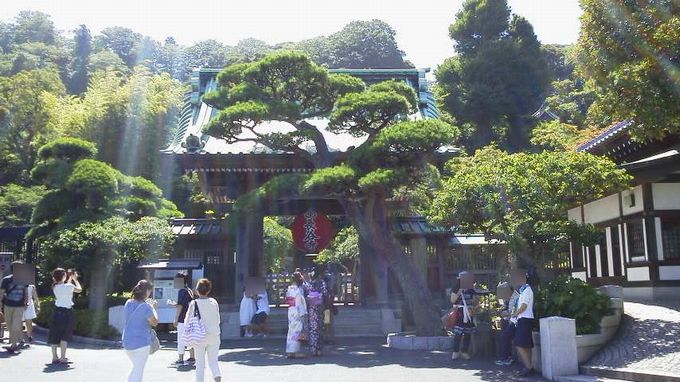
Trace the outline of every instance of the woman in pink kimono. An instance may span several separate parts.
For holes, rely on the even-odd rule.
[[[286,353],[289,358],[303,358],[304,355],[301,351],[301,340],[304,340],[304,323],[307,313],[307,307],[302,286],[303,280],[302,275],[298,272],[293,273],[293,282],[288,288],[286,296],[286,302],[289,306],[288,311],[288,331],[286,343]]]

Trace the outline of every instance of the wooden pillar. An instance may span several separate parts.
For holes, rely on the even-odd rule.
[[[653,192],[651,183],[642,184],[643,206],[644,226],[646,241],[646,249],[647,259],[650,265],[649,268],[650,280],[653,285],[657,284],[660,278],[659,277],[657,241],[657,229],[655,219]]]
[[[263,216],[258,212],[252,212],[238,216],[238,220],[236,236],[236,287],[235,291],[236,297],[236,301],[240,301],[242,294],[244,285],[244,281],[246,277],[264,276],[263,231]]]

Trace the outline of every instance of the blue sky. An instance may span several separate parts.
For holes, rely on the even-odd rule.
[[[231,45],[246,37],[254,37],[272,43],[299,40],[333,33],[352,20],[379,18],[389,23],[396,29],[398,42],[410,60],[420,67],[436,67],[445,58],[454,54],[447,30],[463,0],[335,0],[203,0],[197,1],[147,0],[2,0],[0,18],[4,21],[10,20],[21,10],[39,10],[50,14],[59,29],[71,30],[80,24],[86,24],[94,34],[108,26],[124,26],[159,40],[172,35],[179,43],[186,44],[211,38]],[[577,0],[508,0],[513,12],[525,17],[532,23],[539,38],[544,43],[567,44],[577,42],[580,11]]]

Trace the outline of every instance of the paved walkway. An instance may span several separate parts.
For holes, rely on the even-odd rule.
[[[625,303],[624,310],[625,315],[620,330],[614,340],[591,359],[586,366],[602,368],[630,370],[648,374],[675,375],[680,378],[680,297],[677,301],[657,304]]]
[[[519,380],[513,376],[516,368],[499,368],[489,360],[464,361],[454,364],[448,353],[436,352],[413,352],[388,349],[379,340],[347,339],[330,349],[323,358],[291,360],[282,357],[283,343],[279,340],[251,341],[233,341],[223,343],[219,359],[224,381],[274,382],[325,381],[359,382],[364,381],[416,382],[423,381],[484,381],[503,382]],[[0,381],[53,382],[57,380],[78,382],[123,381],[131,365],[121,349],[98,349],[80,346],[69,350],[68,357],[75,362],[67,367],[47,365],[51,358],[49,347],[39,343],[15,356],[8,357],[7,353],[0,351]],[[170,365],[176,358],[176,353],[168,347],[151,356],[145,372],[145,382],[155,382],[194,381],[194,372],[188,368],[178,370]],[[206,370],[206,380],[210,379],[210,372]],[[537,377],[528,380],[541,380]]]

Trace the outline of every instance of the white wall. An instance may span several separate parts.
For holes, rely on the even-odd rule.
[[[680,280],[680,266],[660,266],[659,269],[659,276],[660,280]]]
[[[587,276],[586,272],[572,272],[572,277],[580,279],[584,281],[585,283],[587,280]]]
[[[649,267],[640,267],[630,268],[630,266],[627,270],[627,281],[650,281]]]
[[[593,224],[617,218],[619,217],[619,207],[618,194],[614,194],[584,205],[584,219],[585,223]]]
[[[642,186],[638,186],[634,188],[626,191],[621,192],[622,198],[622,211],[624,216],[640,212],[642,211],[644,207],[643,203]],[[634,193],[635,197],[635,205],[631,207],[629,204],[627,196]]]
[[[567,211],[568,219],[571,221],[581,224],[583,223],[581,217],[581,208],[579,205],[579,207],[571,209]]]
[[[652,186],[652,190],[655,210],[680,210],[680,183],[654,183]]]

